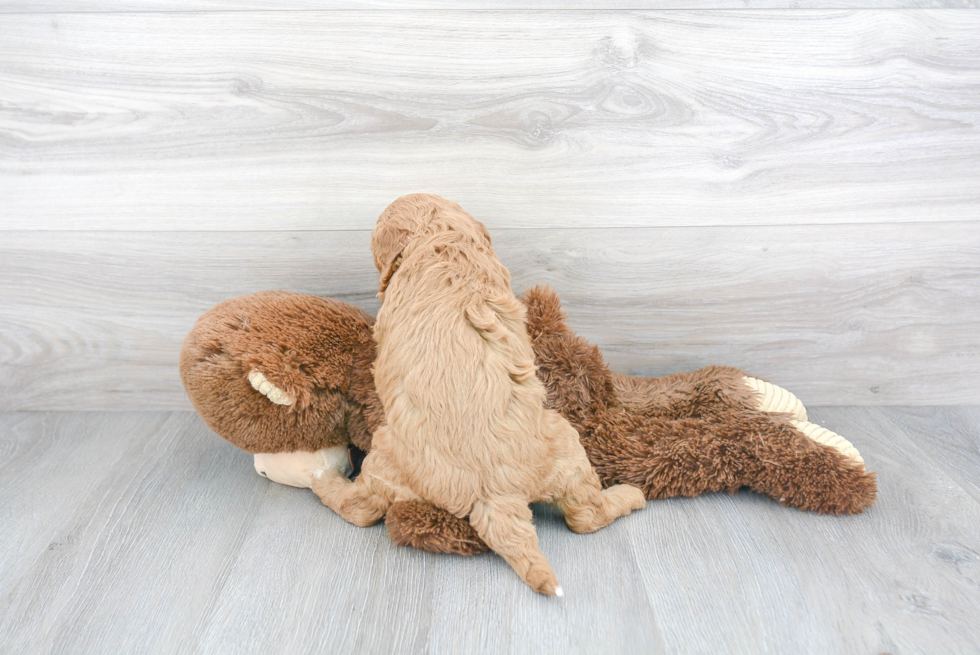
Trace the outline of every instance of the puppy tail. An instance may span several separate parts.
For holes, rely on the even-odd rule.
[[[491,305],[482,303],[468,306],[465,311],[466,319],[487,343],[494,352],[498,353],[505,364],[509,375],[514,381],[522,383],[534,377],[536,370],[533,355],[529,348],[521,348],[521,343],[502,321],[500,316]],[[522,324],[521,307],[516,307],[518,318]],[[512,309],[503,303],[495,303],[502,305],[502,310]]]

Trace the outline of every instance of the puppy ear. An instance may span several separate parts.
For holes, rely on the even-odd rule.
[[[389,211],[385,210],[372,233],[372,240],[371,247],[375,265],[380,274],[379,285],[379,294],[384,292],[387,287],[392,276],[400,264],[402,253],[408,242],[410,234],[407,230],[396,225],[389,215]]]
[[[487,229],[484,224],[480,221],[475,221],[479,227],[480,232],[486,241],[486,243],[492,247],[492,241],[489,233]]]
[[[402,252],[398,251],[387,265],[382,270],[379,282],[379,298],[384,293],[389,283],[391,278],[401,264],[402,258]]]

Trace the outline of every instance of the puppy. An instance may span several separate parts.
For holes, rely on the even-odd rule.
[[[541,594],[563,595],[555,575],[539,547],[528,503],[541,501],[556,504],[572,531],[583,533],[594,531],[646,504],[643,493],[635,486],[619,485],[603,490],[573,427],[555,411],[545,409],[546,391],[535,374],[534,355],[525,327],[525,309],[512,292],[509,271],[498,261],[485,227],[456,204],[434,195],[416,194],[398,199],[383,212],[372,234],[372,251],[380,276],[380,294],[384,301],[373,330],[378,349],[374,369],[376,388],[385,412],[385,425],[377,430],[360,476],[353,484],[334,470],[318,470],[312,487],[324,503],[357,526],[375,524],[394,501],[422,499],[470,521],[481,538],[508,562],[525,582]]]

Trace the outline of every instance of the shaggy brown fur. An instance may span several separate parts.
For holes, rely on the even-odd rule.
[[[562,595],[556,577],[538,545],[529,507],[530,502],[549,502],[559,507],[573,532],[592,532],[645,505],[643,494],[636,486],[615,485],[603,490],[573,427],[556,412],[545,408],[546,391],[535,374],[534,355],[525,325],[525,308],[512,293],[509,272],[497,259],[484,226],[454,203],[433,195],[418,194],[398,199],[383,212],[372,234],[372,248],[384,299],[374,330],[378,350],[373,372],[378,395],[385,409],[385,425],[376,431],[361,474],[353,484],[337,471],[320,469],[312,487],[324,503],[351,523],[367,526],[379,520],[396,500],[424,500],[470,522],[481,539],[508,562],[518,575],[538,593]]]
[[[539,366],[539,374],[548,389],[549,403],[563,413],[576,427],[593,464],[606,484],[627,482],[642,487],[649,499],[679,495],[692,496],[709,491],[737,492],[743,485],[797,508],[826,513],[856,513],[873,504],[876,492],[875,476],[831,447],[810,440],[789,424],[790,416],[757,410],[753,393],[741,382],[746,373],[734,368],[711,366],[697,371],[650,379],[623,376],[609,371],[598,348],[573,333],[565,324],[558,297],[548,288],[535,288],[525,294],[529,325]]]
[[[737,369],[714,367],[652,379],[630,378],[609,372],[597,347],[576,336],[566,325],[557,295],[546,287],[525,292],[526,318],[540,378],[546,385],[549,405],[574,424],[589,457],[605,486],[626,480],[641,487],[649,499],[722,490],[732,492],[745,485],[788,506],[823,513],[859,513],[875,502],[875,477],[833,449],[809,440],[787,423],[786,416],[759,412],[754,407]],[[357,308],[342,302],[283,292],[268,292],[224,302],[202,316],[185,342],[180,369],[189,395],[205,422],[222,437],[250,452],[314,451],[337,443],[338,436],[363,445],[371,433],[361,425],[377,426],[383,416],[369,373],[375,347],[370,335],[373,319]],[[394,542],[431,551],[471,554],[488,550],[468,522],[426,503],[402,502],[391,505],[384,520]],[[252,388],[245,376],[256,366],[278,385],[302,398],[301,389],[307,389],[308,405],[276,406]],[[280,378],[271,372],[283,370],[302,377],[312,368],[299,360],[334,369],[315,378]],[[242,325],[263,325],[262,330],[242,330]],[[346,403],[351,411],[336,411],[337,403]]]
[[[185,340],[180,356],[180,375],[195,409],[214,432],[251,454],[308,451],[350,442],[364,450],[370,449],[371,436],[383,421],[383,411],[376,395],[371,369],[376,350],[371,331],[375,319],[362,310],[341,301],[287,292],[262,292],[220,303],[201,316]],[[247,377],[250,371],[258,369],[296,400],[292,405],[276,405],[254,390]]]
[[[384,519],[389,536],[395,544],[414,547],[418,549],[436,553],[471,555],[487,552],[489,548],[469,522],[459,518],[429,503],[420,501],[403,501],[393,503],[388,509]]]
[[[630,378],[609,371],[598,348],[577,336],[567,327],[557,294],[544,286],[529,290],[521,297],[528,308],[527,323],[538,366],[538,375],[548,389],[548,405],[558,410],[576,427],[590,460],[605,485],[627,483],[642,488],[648,500],[718,491],[736,492],[743,486],[778,500],[787,506],[824,513],[859,513],[874,503],[877,490],[875,476],[833,448],[812,441],[789,424],[789,415],[758,411],[751,391],[741,381],[745,374],[738,369],[713,366],[660,378]],[[394,542],[436,552],[477,553],[478,535],[464,525],[445,522],[438,509],[420,502],[410,507],[392,507],[385,523]]]

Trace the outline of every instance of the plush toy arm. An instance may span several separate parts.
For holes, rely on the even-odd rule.
[[[792,507],[824,513],[859,513],[874,503],[877,490],[875,475],[866,471],[864,461],[853,446],[839,435],[807,421],[805,408],[793,394],[770,383],[745,375],[741,370],[724,367],[705,367],[697,371],[647,379],[614,375],[614,387],[626,412],[615,421],[601,426],[604,438],[591,441],[590,457],[605,483],[624,482],[640,485],[650,499],[681,495],[692,496],[711,491],[736,491],[744,485]]]
[[[464,555],[468,556],[488,552],[489,548],[469,522],[424,501],[397,501],[389,508],[385,517],[385,524],[390,538],[396,545],[412,547],[430,552]]]

